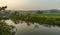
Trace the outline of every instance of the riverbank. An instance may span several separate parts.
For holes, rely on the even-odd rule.
[[[9,19],[16,20],[20,20],[28,22],[36,23],[40,23],[52,25],[60,25],[60,14],[10,14],[7,16]]]

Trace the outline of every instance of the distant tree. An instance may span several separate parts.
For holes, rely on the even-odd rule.
[[[35,13],[43,14],[42,13],[44,12],[39,10]]]
[[[14,14],[19,14],[19,12],[15,11]]]
[[[55,9],[53,9],[49,12],[52,13],[57,13],[57,10]]]

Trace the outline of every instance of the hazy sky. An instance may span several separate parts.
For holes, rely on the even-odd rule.
[[[0,6],[4,6],[7,5],[8,7],[8,9],[60,9],[60,0],[0,0]]]

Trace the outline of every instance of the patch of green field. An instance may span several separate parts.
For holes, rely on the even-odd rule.
[[[31,16],[43,17],[50,18],[60,18],[60,14],[31,14]]]

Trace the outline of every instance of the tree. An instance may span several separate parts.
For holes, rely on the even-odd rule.
[[[52,9],[51,11],[50,9],[50,13],[57,13],[57,10],[56,9]]]
[[[39,10],[36,12],[40,14],[44,12]]]
[[[13,33],[9,30],[11,30],[15,27],[11,25],[8,25],[5,21],[5,20],[2,21],[1,17],[0,19],[0,35],[12,35]],[[4,10],[8,7],[6,6],[2,6],[4,7],[0,7],[0,11]]]
[[[8,7],[6,6],[2,6],[4,7],[0,7],[0,11],[4,10]]]
[[[0,35],[12,35],[12,32],[9,31],[12,30],[14,26],[8,25],[3,21],[0,20]]]

